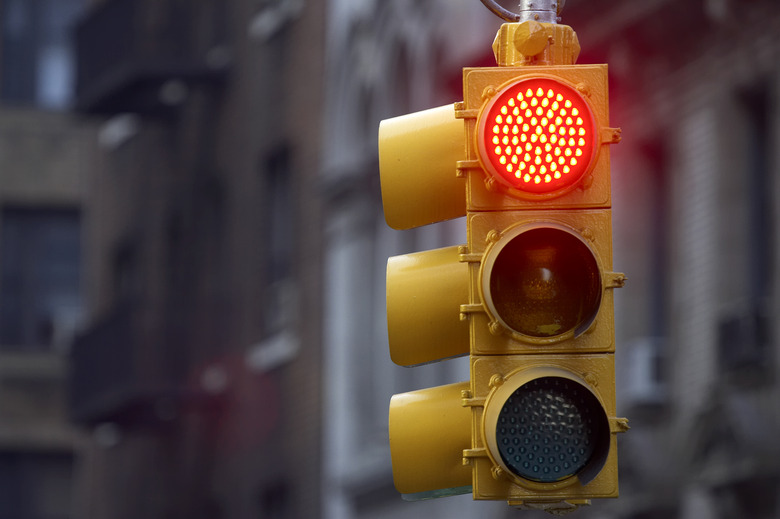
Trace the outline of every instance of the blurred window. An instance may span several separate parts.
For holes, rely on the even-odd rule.
[[[771,145],[773,110],[770,83],[762,82],[736,92],[724,139],[728,139],[729,146],[723,156],[724,161],[731,160],[722,179],[720,238],[724,252],[719,255],[720,281],[723,302],[726,309],[721,313],[717,326],[717,344],[719,356],[719,374],[741,385],[754,386],[771,381],[773,370],[772,348],[775,331],[772,316],[771,301],[773,297],[774,229],[772,216],[773,194],[771,172],[773,149]]]
[[[80,218],[78,210],[6,208],[2,212],[0,227],[0,348],[7,350],[37,351],[49,349],[56,342],[60,335],[75,326],[82,310],[80,265],[81,257]]]
[[[741,99],[746,121],[747,144],[743,159],[747,169],[745,177],[747,181],[747,205],[749,212],[746,231],[749,237],[748,248],[748,297],[759,304],[768,296],[772,281],[771,276],[773,260],[773,247],[771,185],[770,165],[774,151],[770,145],[772,104],[769,88],[763,85],[742,93]]]
[[[266,268],[264,273],[266,296],[264,324],[266,333],[271,334],[279,331],[289,324],[294,310],[293,256],[296,227],[296,209],[294,200],[290,148],[286,145],[281,145],[266,156],[262,164],[264,189],[263,219],[264,225],[265,260]]]
[[[4,103],[14,105],[32,105],[48,109],[65,109],[73,96],[75,63],[71,33],[71,28],[84,4],[84,0],[3,0],[0,4],[0,30],[2,34],[0,45],[0,96]]]

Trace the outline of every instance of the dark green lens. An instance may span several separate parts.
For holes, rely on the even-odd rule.
[[[586,388],[574,381],[559,377],[543,377],[532,381],[520,387],[507,399],[499,416],[496,430],[498,449],[505,464],[516,475],[537,482],[555,482],[577,474],[587,465],[608,432],[605,413],[598,399]]]

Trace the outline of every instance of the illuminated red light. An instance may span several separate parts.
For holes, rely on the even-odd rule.
[[[589,170],[595,154],[594,142],[597,136],[592,112],[583,97],[573,88],[550,78],[533,78],[514,83],[496,94],[483,111],[479,122],[478,145],[482,164],[494,178],[508,187],[530,194],[545,194],[563,191],[572,186]]]

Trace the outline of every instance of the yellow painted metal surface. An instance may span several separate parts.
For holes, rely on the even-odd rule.
[[[458,246],[392,257],[388,260],[387,273],[387,310],[390,351],[393,362],[403,366],[411,366],[468,354],[469,346],[468,323],[460,318],[460,305],[467,301],[469,278],[467,265],[460,262]]]
[[[499,30],[493,45],[494,54],[498,65],[502,67],[507,67],[537,65],[571,65],[575,63],[579,55],[581,48],[575,31],[569,26],[558,24],[541,23],[533,21],[503,24]]]
[[[559,353],[587,353],[614,352],[614,291],[616,274],[612,272],[612,232],[610,211],[605,209],[589,210],[580,209],[576,211],[514,211],[474,212],[469,215],[467,221],[469,232],[469,252],[481,257],[480,263],[471,263],[471,286],[474,293],[480,297],[475,302],[483,310],[469,314],[472,338],[472,354],[497,354],[554,352]],[[598,265],[603,290],[598,313],[585,334],[537,338],[520,335],[502,324],[491,307],[485,293],[485,284],[495,253],[496,247],[525,231],[540,228],[556,228],[568,232],[587,243]]]
[[[465,181],[457,175],[456,163],[464,157],[464,126],[462,120],[455,118],[454,104],[439,107],[382,121],[379,128],[379,161],[382,195],[385,217],[389,226],[396,229],[407,229],[462,216],[466,214]]]
[[[609,145],[619,138],[619,130],[609,127],[607,65],[577,65],[573,66],[541,66],[465,68],[463,72],[464,101],[458,105],[457,116],[464,119],[467,137],[465,142],[467,165],[464,169],[467,177],[468,211],[489,211],[514,209],[571,208],[607,208],[611,206],[610,165]],[[531,197],[503,186],[489,175],[482,166],[478,148],[478,122],[488,101],[506,86],[520,80],[534,77],[551,77],[580,91],[586,99],[595,120],[598,133],[595,137],[596,155],[591,169],[579,182],[566,192]],[[618,131],[618,137],[613,136]]]
[[[595,498],[616,497],[618,493],[616,434],[625,430],[626,420],[615,417],[614,354],[615,350],[613,289],[622,286],[626,276],[612,271],[612,243],[609,145],[620,141],[620,131],[609,126],[607,65],[574,65],[580,50],[576,35],[570,27],[528,22],[503,25],[497,36],[494,49],[499,67],[464,69],[464,99],[455,112],[466,123],[466,158],[463,169],[467,177],[467,255],[473,259],[469,264],[471,300],[463,308],[469,319],[471,343],[471,374],[470,397],[465,403],[472,411],[472,447],[464,452],[464,459],[472,466],[473,499],[505,499],[511,506],[555,512],[573,510]],[[553,78],[580,93],[595,121],[594,145],[596,150],[589,169],[576,184],[564,191],[528,195],[516,190],[490,176],[480,154],[480,123],[492,98],[516,82],[538,77]],[[592,254],[593,266],[588,275],[597,277],[601,287],[598,312],[580,328],[566,333],[536,336],[520,333],[510,324],[529,320],[527,313],[512,319],[501,319],[494,303],[490,277],[499,250],[524,233],[539,229],[563,231],[585,245],[585,254]],[[530,481],[513,472],[501,459],[497,442],[497,417],[511,393],[529,381],[552,376],[572,380],[600,401],[607,426],[602,426],[598,454],[582,471],[557,481]],[[541,265],[537,280],[524,288],[528,290],[546,290],[550,298],[556,293],[552,267]],[[530,310],[544,319],[537,324],[543,329],[553,329],[563,321],[550,319],[549,304],[542,292],[537,304],[549,306]]]
[[[468,382],[464,382],[395,395],[391,399],[389,417],[389,431],[394,483],[400,493],[412,496],[429,497],[459,493],[471,486],[471,468],[462,463],[462,451],[469,448],[471,441],[471,411],[461,405],[462,392],[468,389]]]
[[[473,469],[474,499],[505,499],[519,504],[528,502],[583,500],[618,496],[616,434],[623,431],[624,420],[615,417],[614,355],[605,353],[586,355],[571,354],[551,355],[471,356],[472,406],[475,430],[472,447],[472,455],[467,458]],[[495,438],[497,417],[508,394],[528,381],[547,376],[556,376],[573,380],[594,394],[601,403],[609,423],[608,451],[597,467],[597,473],[585,481],[576,476],[552,483],[538,483],[513,475],[499,459]]]

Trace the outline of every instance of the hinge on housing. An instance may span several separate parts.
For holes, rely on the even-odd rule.
[[[459,261],[463,263],[463,262],[468,263],[477,263],[481,262],[483,255],[478,253],[463,252],[459,254]]]
[[[461,397],[462,395],[462,407],[484,407],[486,399],[485,397],[473,397],[471,391],[463,391]]]
[[[465,103],[461,102],[456,102],[454,106],[455,117],[459,119],[476,119],[478,115],[478,110],[474,109],[465,109]]]
[[[484,458],[488,457],[487,453],[485,448],[478,448],[474,449],[464,449],[462,454],[463,456],[463,465],[470,465],[473,459],[480,458]]]
[[[482,313],[485,311],[483,306],[480,304],[461,304],[460,307],[460,312],[462,320],[468,315],[474,313]]]
[[[628,424],[628,418],[612,417],[609,420],[611,433],[622,433],[626,432],[631,428]]]
[[[456,175],[459,179],[465,177],[467,171],[481,168],[479,161],[473,159],[471,160],[460,160],[456,162]]]
[[[622,128],[613,128],[605,127],[601,129],[601,136],[600,134],[602,144],[616,144],[622,141]]]
[[[628,278],[624,273],[614,272],[609,272],[605,274],[605,284],[606,288],[623,288]]]

